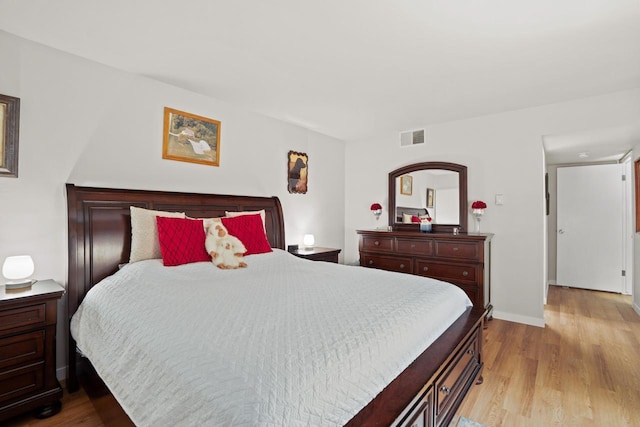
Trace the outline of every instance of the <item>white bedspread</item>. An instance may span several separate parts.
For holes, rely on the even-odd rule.
[[[138,426],[326,426],[343,425],[365,406],[455,320],[472,303],[459,288],[436,280],[378,270],[303,260],[278,249],[271,253],[246,257],[249,268],[230,271],[219,270],[210,263],[198,263],[174,267],[163,267],[160,260],[143,261],[128,265],[90,290],[71,322],[71,330],[80,350],[87,356],[121,405]]]

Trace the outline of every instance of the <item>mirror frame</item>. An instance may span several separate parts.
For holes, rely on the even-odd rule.
[[[419,224],[405,224],[396,222],[396,179],[405,174],[418,171],[438,169],[456,172],[459,174],[459,224],[432,224],[433,232],[453,232],[453,228],[458,227],[460,233],[466,233],[468,224],[467,177],[467,167],[459,164],[443,162],[422,162],[404,166],[389,173],[388,178],[388,208],[389,224],[394,230],[405,231],[419,231]]]

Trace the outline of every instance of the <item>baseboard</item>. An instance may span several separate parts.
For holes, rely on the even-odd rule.
[[[59,381],[65,381],[67,377],[68,366],[66,364],[65,366],[57,368],[56,371],[56,376]]]
[[[632,305],[633,308],[636,313],[640,316],[640,306],[636,303],[634,302]]]
[[[503,320],[535,326],[544,328],[545,324],[544,317],[543,319],[509,313],[498,311],[494,309],[493,313],[493,317],[497,319]]]

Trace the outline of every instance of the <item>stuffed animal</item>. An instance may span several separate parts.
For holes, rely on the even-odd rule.
[[[213,264],[222,269],[229,269],[244,268],[248,266],[243,260],[243,255],[247,250],[241,241],[237,238],[230,235],[222,224],[213,222],[209,224],[207,228],[207,234],[205,242],[206,249],[212,259]]]

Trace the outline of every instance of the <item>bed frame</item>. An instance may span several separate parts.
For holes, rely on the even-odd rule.
[[[191,217],[222,217],[226,211],[265,210],[266,216],[265,223],[268,240],[273,248],[285,249],[284,221],[281,205],[277,197],[258,197],[81,187],[67,183],[68,225],[68,317],[69,321],[91,287],[117,270],[119,264],[128,262],[131,241],[130,206],[167,211],[180,211]],[[482,383],[482,332],[484,309],[470,308],[457,319],[454,324],[349,422],[348,426],[373,425],[396,425],[447,426],[473,382]],[[71,393],[79,388],[77,365],[79,361],[76,352],[76,344],[69,333],[69,377],[66,384]]]

